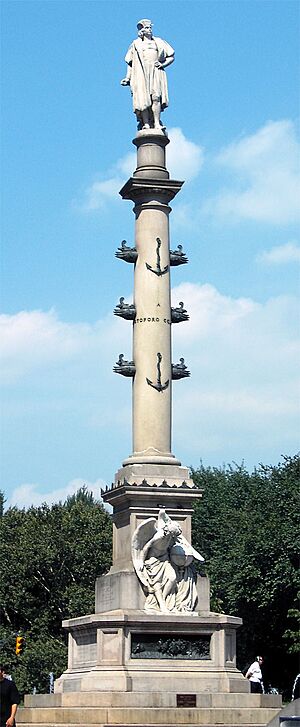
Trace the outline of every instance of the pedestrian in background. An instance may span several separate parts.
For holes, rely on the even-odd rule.
[[[20,696],[16,686],[13,680],[6,678],[5,674],[7,670],[3,664],[0,664],[0,727],[15,727],[15,718],[18,706],[20,702]]]
[[[250,682],[251,693],[264,693],[262,674],[261,668],[263,661],[263,656],[256,656],[254,662],[250,666],[246,674],[246,678],[248,678]]]
[[[300,672],[296,677],[293,685],[292,694],[292,701],[293,701],[300,698]]]

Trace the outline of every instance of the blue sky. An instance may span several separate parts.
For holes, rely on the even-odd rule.
[[[174,384],[173,452],[185,465],[220,464],[244,459],[249,469],[260,462],[277,464],[282,454],[294,454],[299,446],[299,300],[299,63],[299,3],[293,0],[187,0],[142,2],[110,0],[38,0],[32,1],[2,2],[2,166],[5,185],[2,194],[2,344],[3,348],[2,437],[2,485],[9,503],[24,505],[63,498],[85,481],[97,495],[102,481],[108,482],[131,451],[131,384],[111,372],[120,351],[131,355],[131,325],[112,316],[112,310],[122,294],[129,302],[133,283],[131,267],[116,260],[113,253],[123,238],[133,241],[134,225],[131,203],[122,201],[117,192],[135,167],[132,141],[136,127],[129,90],[119,85],[125,73],[124,55],[136,32],[136,22],[142,17],[152,18],[155,32],[175,47],[176,61],[168,70],[170,105],[163,117],[169,131],[168,164],[173,177],[187,180],[174,203],[170,219],[172,247],[182,242],[191,264],[172,270],[172,302],[184,301],[191,319],[173,330],[174,361],[184,354],[192,373],[191,379]]]

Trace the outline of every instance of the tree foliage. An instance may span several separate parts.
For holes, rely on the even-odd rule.
[[[112,537],[111,519],[101,504],[94,501],[92,495],[83,488],[65,502],[51,506],[45,505],[28,509],[9,508],[1,518],[2,577],[0,586],[2,659],[7,661],[14,674],[21,691],[31,691],[34,686],[40,691],[47,690],[49,672],[53,671],[56,678],[66,667],[67,651],[65,637],[61,625],[62,619],[81,615],[94,611],[94,598],[95,578],[108,571],[111,563]],[[15,634],[20,631],[25,635],[25,647],[21,657],[15,657]]]
[[[243,617],[243,626],[238,633],[238,648],[239,666],[244,670],[257,653],[262,653],[265,657],[267,680],[283,689],[290,687],[297,667],[294,655],[297,630],[297,612],[299,584],[298,560],[299,554],[298,518],[300,457],[287,457],[277,466],[261,466],[249,474],[243,465],[217,469],[200,467],[192,472],[194,481],[203,491],[202,501],[196,505],[193,520],[193,542],[204,556],[212,588],[212,607],[216,610]]]

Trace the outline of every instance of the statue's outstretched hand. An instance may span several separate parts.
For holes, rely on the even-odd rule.
[[[125,79],[122,79],[120,83],[121,83],[121,85],[125,86],[130,84],[130,80],[127,78],[123,78]]]

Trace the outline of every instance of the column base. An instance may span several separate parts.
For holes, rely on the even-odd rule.
[[[179,460],[165,458],[165,461],[160,461],[154,457],[152,462],[148,460],[143,462],[139,459],[138,461],[133,458],[129,458],[123,462],[123,466],[117,472],[115,476],[115,486],[121,485],[125,482],[131,485],[158,487],[162,486],[176,488],[187,487],[194,490],[195,486],[190,476],[189,468],[182,466]]]
[[[181,466],[181,461],[177,459],[174,455],[166,453],[160,453],[153,449],[146,450],[148,451],[134,453],[127,458],[122,462],[123,466],[134,464],[139,464],[172,465]]]

